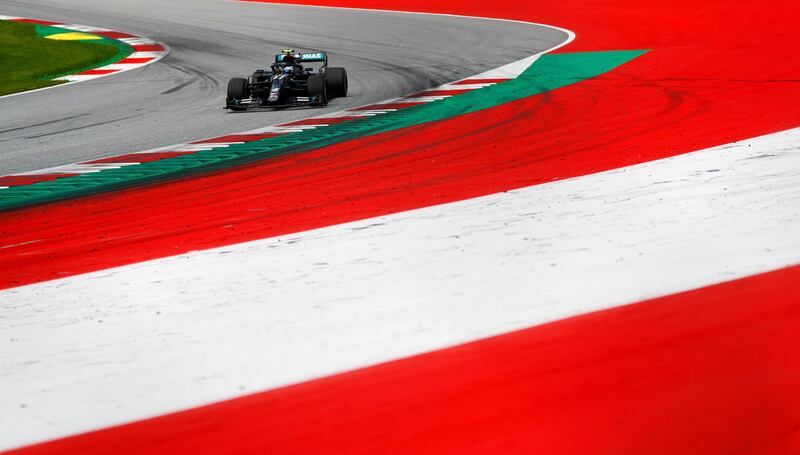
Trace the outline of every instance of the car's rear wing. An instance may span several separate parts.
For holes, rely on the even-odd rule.
[[[327,66],[327,52],[311,52],[309,53],[299,53],[299,62],[324,62],[325,66]],[[277,54],[275,57],[275,62],[278,63],[283,61],[285,54]]]

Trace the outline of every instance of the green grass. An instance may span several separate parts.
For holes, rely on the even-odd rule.
[[[13,93],[61,84],[64,81],[53,81],[52,78],[108,64],[131,53],[132,49],[128,46],[113,40],[106,39],[94,41],[60,41],[41,38],[40,34],[52,34],[53,28],[24,23],[18,23],[0,20],[0,96]],[[49,28],[51,33],[40,33]],[[60,33],[69,31],[57,29]]]

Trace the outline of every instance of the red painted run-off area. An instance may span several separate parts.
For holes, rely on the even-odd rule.
[[[800,125],[800,59],[796,58],[800,42],[794,18],[800,17],[800,3],[794,0],[768,2],[675,0],[659,2],[564,0],[507,0],[488,4],[477,0],[453,2],[342,0],[341,5],[444,12],[528,20],[566,27],[576,32],[579,38],[561,52],[624,49],[652,49],[648,53],[600,77],[503,106],[437,123],[397,131],[198,178],[0,214],[0,289],[184,252],[293,232],[552,181],[674,155]]]
[[[478,454],[661,454],[668,455],[791,454],[800,452],[800,330],[800,288],[788,284],[800,282],[800,266],[776,272],[550,324],[452,348],[163,417],[32,447],[18,454],[305,454],[473,453]]]

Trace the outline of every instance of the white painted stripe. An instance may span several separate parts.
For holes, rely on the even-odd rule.
[[[503,66],[495,69],[490,70],[468,78],[466,79],[491,79],[502,78],[513,79],[518,77],[537,60],[542,54],[538,54]]]
[[[347,118],[354,117],[351,112],[347,111],[342,111],[331,114],[325,116],[326,119],[330,119]]]
[[[278,132],[286,134],[293,133],[300,133],[304,131],[314,129],[318,127],[319,126],[308,125],[310,126],[294,127],[282,127]]]
[[[112,169],[127,166],[133,166],[142,164],[142,162],[136,161],[122,161],[120,162],[106,163],[104,164],[109,164],[108,168]]]
[[[174,151],[178,151],[191,152],[195,150],[178,149],[177,146],[175,150],[165,150],[161,149],[155,150],[151,150],[138,152],[132,153],[135,154],[149,154],[167,152]],[[209,149],[211,148],[206,148]]]
[[[124,71],[135,68],[142,65],[138,64],[131,65],[125,64],[119,65],[110,65],[103,67],[95,68],[95,70],[111,70],[115,71],[115,73],[99,74],[77,74],[64,76],[59,78],[55,78],[54,80],[63,80],[73,82],[85,81],[97,78],[106,76],[110,74],[115,74],[118,72]]]
[[[246,143],[243,141],[219,142],[214,142],[213,139],[208,139],[207,142],[202,141],[198,141],[191,145],[199,145],[204,146],[213,145],[214,148],[221,147],[227,147],[231,145],[240,144]]]
[[[287,132],[285,131],[296,132],[300,132],[304,130],[315,129],[322,125],[286,125],[282,124],[275,127],[278,131]]]
[[[10,20],[21,19],[20,17],[12,16],[10,16],[0,15],[0,20]]]
[[[320,125],[278,125],[278,129],[279,128],[283,131],[290,131],[294,132],[306,130],[313,129],[317,128]]]
[[[110,169],[116,169],[124,166],[130,164],[140,164],[138,163],[103,163],[101,164],[78,164],[65,167],[63,171],[64,173],[79,174],[83,174],[99,172],[103,170]]]
[[[197,152],[202,151],[213,150],[217,148],[225,148],[230,146],[230,144],[187,144],[183,146],[177,146],[173,148],[168,148],[157,150],[160,151],[193,151]]]
[[[96,69],[105,70],[117,70],[117,71],[121,70],[123,71],[133,69],[142,65],[138,63],[125,63],[121,64],[117,63],[116,64],[112,64],[101,67]]]
[[[98,172],[104,169],[111,169],[121,167],[125,163],[96,163],[92,164],[88,163],[78,163],[66,165],[16,174],[14,176],[38,175],[51,174],[77,174],[94,172]]]
[[[431,102],[438,101],[451,97],[448,95],[444,96],[423,96],[410,98],[396,101],[399,103],[405,103],[422,102],[426,103]]]
[[[495,83],[503,82],[514,79],[512,78],[505,78],[501,77],[491,78],[480,77],[474,76],[470,76],[472,77],[465,78],[458,81],[456,82],[463,83],[467,81],[474,81],[490,79],[498,80],[500,82],[493,82],[491,83]]]
[[[59,26],[59,28],[89,33],[96,32],[106,32],[111,30],[103,28],[98,27],[88,26],[73,24],[64,24]]]
[[[447,98],[447,96],[435,97],[430,97],[427,96],[423,97],[405,98],[399,99],[394,101],[393,104],[404,104],[411,103],[426,102],[437,101],[441,99]]]
[[[188,150],[185,148],[190,146],[187,144],[178,144],[170,146],[162,147],[134,153],[155,153],[173,151],[179,151]],[[199,146],[206,150],[210,150],[212,147],[204,146]]]
[[[380,114],[397,111],[398,109],[394,108],[382,109],[373,109],[367,110],[359,109],[350,109],[346,111],[347,115],[358,115],[362,113],[373,113]]]
[[[209,143],[207,144],[186,144],[182,146],[175,147],[175,150],[198,151],[208,150],[212,150],[216,148],[222,148],[229,147],[231,144],[221,143]]]
[[[98,78],[105,75],[70,75],[54,79],[55,80],[62,80],[72,82],[78,82],[85,81]],[[22,92],[25,93],[27,92]]]
[[[327,126],[331,123],[329,123],[323,120],[319,120],[317,121],[309,124],[307,123],[302,125],[298,125],[298,128],[297,128],[293,125],[285,125],[284,128],[289,128],[294,129],[312,129]]]
[[[130,45],[137,45],[154,44],[158,44],[158,43],[152,40],[145,38],[140,37],[136,37],[134,38],[118,38],[118,40]]]
[[[384,114],[390,111],[388,110],[363,110],[361,111],[349,111],[348,116],[356,117],[360,117],[375,116]]]
[[[5,403],[0,418],[0,447],[9,447],[137,419],[440,348],[569,316],[725,281],[800,262],[800,128],[760,138],[604,173],[287,236],[192,253],[0,292],[0,331],[7,341],[0,344],[0,403]]]
[[[78,27],[93,30],[91,31],[104,32],[110,32],[114,30],[100,27],[89,26],[82,24],[63,24],[58,26],[59,28],[63,28]]]
[[[169,146],[136,153],[156,153],[160,152],[181,151],[199,151],[212,150],[218,147],[214,144],[178,144],[180,145]],[[225,144],[221,144],[218,148],[227,147],[230,145]]]
[[[163,54],[162,52],[148,51],[138,51],[140,52],[135,52],[128,56],[127,58],[157,58],[164,55]]]
[[[432,94],[440,89],[437,87],[420,93],[419,95],[411,96],[404,98],[404,100],[413,101],[417,100],[421,98],[440,99],[448,98],[453,95],[436,95]]]
[[[494,83],[481,83],[477,84],[463,84],[459,85],[447,84],[440,86],[432,90],[462,90],[469,91],[484,88],[493,85],[497,85]]]
[[[271,133],[278,134],[282,134],[286,131],[284,129],[276,126],[269,126],[265,127],[259,128],[252,130],[245,133],[236,133],[239,134],[262,134]]]

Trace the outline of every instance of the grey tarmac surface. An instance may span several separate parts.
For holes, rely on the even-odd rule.
[[[83,83],[0,99],[0,176],[153,148],[262,127],[404,95],[491,69],[553,47],[567,39],[566,33],[548,27],[479,19],[237,2],[224,0],[4,0],[0,5],[0,14],[89,25],[138,34],[167,44],[172,51],[164,60],[143,68]],[[325,109],[301,109],[231,113],[222,109],[228,78],[248,76],[254,69],[267,67],[274,54],[287,46],[299,50],[328,50],[331,66],[345,66],[350,79],[350,96],[332,101]]]

